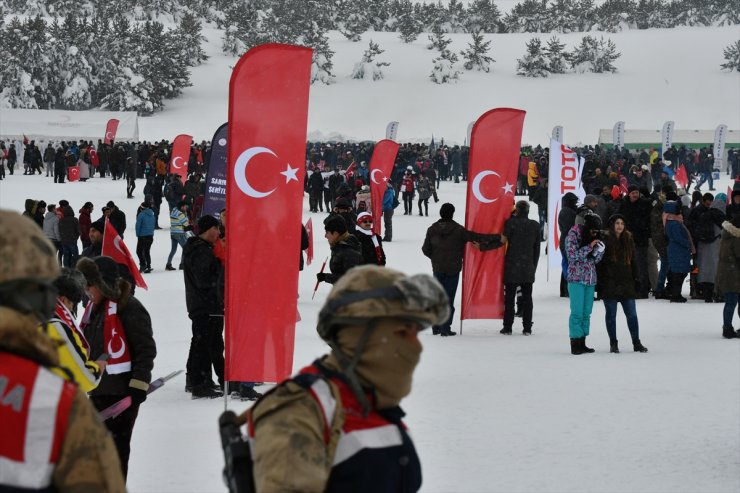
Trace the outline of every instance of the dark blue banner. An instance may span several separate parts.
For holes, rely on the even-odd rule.
[[[228,123],[223,123],[215,133],[211,142],[211,149],[205,185],[205,194],[202,215],[208,214],[218,218],[221,210],[226,207],[227,152],[227,129]]]

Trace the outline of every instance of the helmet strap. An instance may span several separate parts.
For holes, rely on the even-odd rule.
[[[354,354],[351,360],[341,350],[339,346],[336,333],[328,343],[336,357],[342,371],[347,379],[347,383],[363,409],[363,416],[367,417],[371,407],[358,376],[355,371],[367,343],[373,331],[379,322],[379,319],[372,319],[367,323],[355,349]]]

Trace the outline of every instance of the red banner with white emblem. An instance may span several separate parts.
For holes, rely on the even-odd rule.
[[[400,145],[392,140],[385,139],[380,141],[375,145],[370,162],[370,184],[372,208],[372,213],[374,220],[372,230],[374,234],[381,235],[381,222],[383,197],[387,188],[387,183],[390,181],[395,161]]]
[[[108,145],[112,144],[116,137],[117,130],[119,125],[119,119],[110,119],[107,123],[103,142]]]
[[[180,174],[182,183],[184,184],[187,178],[188,170],[188,164],[190,156],[192,140],[192,136],[184,134],[177,135],[173,142],[173,146],[170,161],[170,174]]]
[[[297,257],[300,252],[303,195],[305,150],[312,49],[276,44],[265,44],[249,50],[235,66],[230,82],[228,130],[227,243],[225,318],[225,371],[227,380],[277,382],[291,375],[297,310],[298,268]]]
[[[117,263],[126,266],[133,277],[135,281],[135,285],[144,289],[149,289],[139,270],[137,264],[123,240],[110,222],[107,217],[105,223],[101,253],[101,255],[110,257]]]
[[[477,120],[472,130],[469,160],[465,225],[468,230],[480,233],[503,233],[504,223],[511,215],[513,205],[521,143],[521,138],[525,111],[507,108],[499,108],[488,111]],[[505,248],[482,252],[467,244],[464,259],[461,319],[499,319],[503,318],[504,302],[503,279]]]

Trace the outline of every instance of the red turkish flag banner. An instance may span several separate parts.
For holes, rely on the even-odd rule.
[[[107,123],[103,143],[110,145],[115,140],[119,123],[119,119],[110,119]]]
[[[78,181],[80,178],[80,169],[79,165],[74,165],[76,166],[70,166],[67,168],[68,180],[70,182]]]
[[[382,200],[392,173],[395,161],[400,145],[392,140],[385,139],[380,141],[375,145],[370,162],[370,185],[373,221],[373,226],[372,230],[374,234],[381,235]]]
[[[192,140],[192,136],[184,134],[176,136],[173,142],[172,154],[170,160],[170,174],[180,174],[183,185],[187,179],[188,169],[188,164],[190,156]]]
[[[112,258],[116,263],[125,265],[128,269],[133,277],[137,286],[147,290],[148,288],[139,270],[136,262],[127,247],[118,233],[106,217],[104,230],[101,254]]]
[[[688,178],[686,170],[684,166],[680,165],[676,171],[674,178],[674,181],[680,186],[685,188],[688,183]]]
[[[508,108],[499,108],[488,111],[477,120],[472,131],[469,161],[465,225],[468,230],[487,234],[503,232],[504,223],[511,215],[514,199],[525,111]],[[505,248],[481,252],[467,244],[464,258],[461,319],[503,319],[504,303],[503,276]]]
[[[301,231],[296,225],[302,222],[305,146],[306,141],[312,49],[278,44],[265,44],[249,50],[235,66],[230,80],[228,125],[227,234],[225,317],[225,380],[241,381],[279,382],[292,373],[298,286],[298,264],[293,260],[300,251]]]
[[[305,225],[308,235],[309,245],[306,251],[306,265],[311,265],[313,258],[313,252],[314,254],[313,245],[313,231],[312,220],[310,217]]]

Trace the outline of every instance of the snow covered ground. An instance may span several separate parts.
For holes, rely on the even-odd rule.
[[[740,73],[721,72],[724,48],[738,39],[740,27],[730,26],[718,28],[689,28],[634,30],[617,33],[587,33],[612,39],[623,56],[616,60],[617,74],[562,74],[543,79],[524,78],[516,75],[516,60],[524,55],[526,42],[536,35],[530,34],[489,34],[484,39],[492,41],[490,55],[496,60],[489,73],[464,71],[458,84],[437,85],[429,80],[435,51],[426,50],[428,39],[426,33],[410,44],[403,44],[395,33],[365,33],[361,42],[353,43],[337,32],[329,32],[336,80],[334,85],[313,84],[310,91],[309,137],[317,140],[382,139],[388,121],[399,121],[398,142],[429,141],[434,134],[436,141],[463,143],[469,123],[491,108],[512,107],[526,110],[523,143],[547,146],[553,126],[563,124],[566,144],[596,144],[599,128],[612,128],[616,121],[625,120],[627,129],[660,129],[666,120],[674,120],[676,129],[713,129],[722,122],[732,129],[740,129]],[[211,58],[203,65],[192,70],[193,87],[185,89],[181,98],[168,102],[164,112],[140,120],[141,139],[173,139],[178,133],[190,133],[197,141],[210,139],[217,128],[227,120],[228,80],[237,59],[220,53],[222,31],[206,26],[203,31],[208,41],[203,47]],[[376,60],[390,62],[390,67],[384,67],[385,79],[375,82],[350,79],[350,74],[355,63],[359,62],[371,39],[386,51]],[[469,34],[452,34],[450,49],[458,53],[471,42]],[[557,35],[569,51],[582,39],[584,33]],[[544,43],[551,35],[538,35]]]
[[[681,306],[651,299],[637,302],[642,338],[650,353],[633,353],[623,316],[617,320],[623,353],[609,355],[603,305],[595,303],[589,344],[597,349],[593,355],[571,356],[569,352],[567,300],[558,297],[557,271],[548,283],[544,250],[534,290],[534,334],[524,338],[517,318],[514,336],[500,336],[501,321],[473,320],[464,322],[464,336],[436,338],[428,331],[420,335],[425,348],[410,397],[403,402],[422,463],[426,492],[740,492],[740,341],[721,339],[721,305],[692,301]],[[190,400],[182,376],[152,395],[142,407],[133,437],[129,479],[131,492],[226,492],[221,480],[222,455],[216,422],[225,405],[223,400]],[[151,289],[136,292],[152,315],[158,350],[154,373],[158,377],[185,367],[191,328],[186,312],[182,273],[163,271],[170,243],[167,229],[156,232],[153,250],[154,272],[145,277]],[[137,181],[136,200],[125,199],[125,183],[96,178],[84,183],[53,184],[51,178],[16,175],[0,183],[0,208],[22,210],[25,197],[57,202],[67,198],[76,209],[90,199],[97,209],[112,198],[130,218],[126,241],[132,251],[135,245],[132,224],[144,180]],[[296,325],[295,370],[329,350],[315,332],[316,317],[329,289],[323,284],[312,302],[311,293],[320,264],[329,252],[317,226],[315,262],[300,275],[299,308],[303,320]],[[431,272],[431,266],[420,250],[426,228],[437,219],[440,204],[431,204],[429,217],[395,216],[393,242],[385,245],[389,266],[411,273]],[[457,206],[456,219],[464,218],[465,184],[442,183],[440,198]],[[311,217],[319,225],[325,214],[311,214],[304,203],[304,221]],[[250,404],[228,401],[228,407],[238,412]],[[717,190],[725,190],[729,180],[723,175]],[[164,210],[159,221],[168,225]]]

